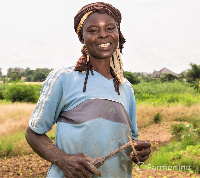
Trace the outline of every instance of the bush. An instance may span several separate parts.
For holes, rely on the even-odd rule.
[[[39,89],[37,88],[41,88],[41,86],[37,87],[35,86],[37,85],[27,85],[23,83],[13,83],[9,85],[7,85],[7,86],[3,92],[3,96],[6,100],[10,100],[12,102],[36,102],[38,99],[39,98],[37,90]]]
[[[140,82],[140,81],[132,72],[124,71],[124,77],[132,84],[136,84]]]
[[[1,84],[0,87],[0,100],[3,100],[4,99],[3,94],[3,92],[5,88],[5,84]]]
[[[162,118],[160,113],[156,113],[153,117],[154,124],[155,123],[157,124],[161,122]]]
[[[182,123],[178,124],[175,124],[171,125],[171,129],[172,135],[176,135],[174,136],[179,140],[181,140],[181,138],[186,129],[186,126]]]

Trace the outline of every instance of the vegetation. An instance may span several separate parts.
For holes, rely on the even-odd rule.
[[[33,103],[37,102],[37,101],[39,97],[39,93],[41,89],[41,85],[33,84],[35,85],[28,85],[21,82],[19,83],[13,83],[9,85],[2,85],[2,90],[0,86],[0,97],[3,99],[8,100],[12,102],[33,102]]]
[[[172,142],[156,151],[145,165],[150,164],[156,166],[176,166],[177,171],[182,166],[190,166],[190,171],[197,173],[200,173],[200,163],[199,159],[200,147],[200,124],[199,120],[200,116],[200,88],[199,82],[200,76],[198,75],[199,67],[200,66],[191,64],[191,69],[182,73],[181,79],[185,78],[187,82],[180,81],[180,79],[176,79],[170,75],[166,75],[158,79],[153,79],[147,76],[143,76],[139,74],[125,71],[124,76],[133,84],[133,88],[137,104],[137,124],[139,129],[143,128],[151,124],[173,121],[186,122],[190,123],[189,125],[185,125],[185,123],[171,126],[171,131],[175,138]],[[51,70],[43,69],[32,70],[28,67],[24,73],[25,74],[10,70],[8,76],[1,76],[1,69],[0,72],[0,76],[4,84],[0,84],[0,136],[0,152],[1,158],[28,154],[33,152],[28,145],[25,139],[25,131],[30,117],[36,104],[30,104],[32,103],[36,103],[39,97],[41,85],[33,84],[26,84],[20,81],[21,77],[26,77],[26,81],[43,81]],[[54,141],[55,127],[47,135]]]
[[[173,168],[172,170],[189,172],[200,173],[200,160],[199,162],[200,154],[200,128],[195,128],[190,124],[186,125],[186,126],[182,123],[178,124],[180,125],[172,125],[172,132],[175,136],[175,137],[174,141],[165,146],[161,147],[158,151],[154,152],[152,156],[149,160],[147,164],[152,165],[157,168]]]
[[[7,72],[7,75],[1,77],[1,69],[0,72],[0,76],[2,80],[4,83],[9,82],[14,82],[22,80],[22,76],[26,82],[42,82],[46,79],[47,75],[54,69],[42,68],[38,68],[35,70],[31,70],[28,66],[25,71],[20,68],[9,68]]]
[[[160,113],[159,112],[155,114],[153,118],[154,123],[158,124],[159,123],[161,122],[162,117]]]
[[[195,64],[191,63],[191,65],[190,63],[191,69],[188,70],[186,74],[186,77],[189,83],[190,82],[195,81],[200,79],[200,65]]]
[[[136,84],[140,82],[139,78],[131,72],[125,71],[124,72],[124,77],[132,84]]]
[[[192,105],[190,104],[198,103],[200,99],[200,94],[192,88],[191,88],[189,83],[183,82],[176,82],[154,83],[150,82],[152,83],[140,83],[136,85],[133,85],[133,88],[135,95],[137,103],[144,103],[154,105],[173,104],[171,103],[177,104]]]

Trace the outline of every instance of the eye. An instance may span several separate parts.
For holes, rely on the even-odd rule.
[[[91,28],[87,30],[89,31],[87,32],[94,33],[98,31],[98,29],[96,28]]]
[[[105,29],[108,31],[113,31],[115,28],[115,26],[109,26]]]

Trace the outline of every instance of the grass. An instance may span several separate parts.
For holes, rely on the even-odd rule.
[[[0,136],[9,135],[18,131],[22,131],[25,130],[28,124],[28,121],[34,109],[35,105],[36,104],[24,103],[17,103],[11,104],[12,103],[8,103],[4,104],[0,104]]]
[[[157,106],[146,104],[141,103],[137,105],[137,122],[138,128],[143,128],[154,123],[154,119],[157,114],[159,113],[159,117],[162,118],[162,121],[179,121],[192,122],[197,124],[199,119],[200,119],[200,103],[194,104],[190,106],[182,105],[181,104],[177,105],[167,105]]]
[[[32,153],[33,153],[33,151],[28,144],[25,138],[25,130],[21,131],[18,131],[12,134],[3,136],[0,137],[0,158],[9,157],[20,155],[26,155]],[[56,127],[55,125],[52,130],[47,133],[47,134],[52,141],[54,142],[55,136],[54,138]]]
[[[32,150],[27,143],[25,137],[25,131],[28,125],[28,122],[33,111],[35,107],[35,104],[27,103],[18,103],[2,102],[4,103],[0,103],[0,157],[20,155],[28,154],[28,153],[32,152]],[[48,135],[54,141],[55,126],[54,126],[52,131],[49,132]]]
[[[179,125],[172,125],[172,129],[174,136],[175,134],[175,139],[170,143],[164,146],[162,146],[159,150],[154,152],[151,157],[148,161],[143,167],[147,168],[158,168],[156,169],[164,168],[169,169],[169,168],[176,171],[180,171],[191,172],[199,174],[200,172],[200,160],[199,162],[200,156],[200,128],[196,129],[190,124],[189,123],[186,127],[184,124],[180,123]],[[181,138],[180,136],[181,133]]]
[[[175,104],[173,105],[182,104],[188,106],[190,106],[196,103],[199,103],[200,99],[200,93],[196,91],[192,88],[190,86],[188,83],[180,82],[175,82],[171,83],[167,82],[169,83],[142,83],[135,85],[133,85],[133,88],[135,95],[136,100],[138,104],[143,103],[143,104],[152,105],[159,106],[157,105],[170,104],[170,105]]]

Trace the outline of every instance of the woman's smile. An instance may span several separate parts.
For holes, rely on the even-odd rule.
[[[88,53],[90,57],[90,58],[101,59],[110,59],[110,58],[115,51],[118,45],[119,39],[119,35],[115,19],[106,13],[105,14],[101,14],[97,12],[95,12],[90,15],[86,20],[83,25],[83,43],[86,45]]]

